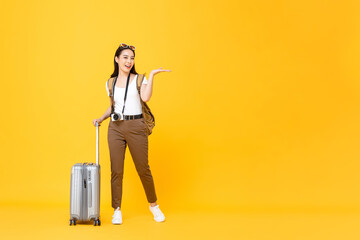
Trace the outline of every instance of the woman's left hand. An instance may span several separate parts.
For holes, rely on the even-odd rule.
[[[171,72],[171,70],[166,70],[161,68],[163,67],[161,67],[158,69],[152,70],[150,74],[154,75],[153,76],[161,72]]]

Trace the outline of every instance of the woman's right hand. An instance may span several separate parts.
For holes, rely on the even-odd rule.
[[[101,122],[102,122],[100,118],[98,119],[94,119],[93,121],[93,125],[96,126],[96,122],[98,122],[98,126],[100,126]]]

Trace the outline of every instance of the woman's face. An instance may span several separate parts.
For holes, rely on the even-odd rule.
[[[116,62],[118,63],[119,69],[123,71],[124,72],[129,73],[132,68],[134,64],[134,55],[133,51],[129,49],[126,49],[122,51],[119,57],[116,56],[115,59]]]

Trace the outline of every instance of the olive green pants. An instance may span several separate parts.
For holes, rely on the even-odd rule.
[[[111,182],[112,204],[113,208],[121,207],[122,191],[124,166],[125,150],[128,143],[129,149],[137,171],[142,183],[148,202],[153,203],[157,200],[153,178],[148,163],[148,136],[146,130],[146,124],[143,117],[138,119],[117,121],[112,121],[110,120],[108,130],[108,143],[110,155],[111,167]]]

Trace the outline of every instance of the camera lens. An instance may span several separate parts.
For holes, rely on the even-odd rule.
[[[119,118],[118,114],[114,114],[113,117],[114,120],[118,120]]]

